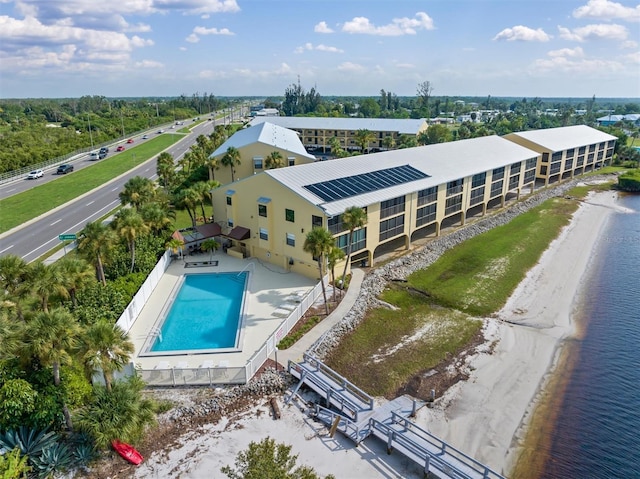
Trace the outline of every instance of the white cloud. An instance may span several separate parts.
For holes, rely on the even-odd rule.
[[[607,59],[580,59],[578,60],[562,56],[558,56],[547,59],[539,59],[534,62],[534,69],[539,72],[543,73],[548,72],[558,72],[582,74],[591,74],[605,72],[624,71],[624,65],[618,61]]]
[[[187,47],[181,46],[179,48],[180,51],[186,51],[189,49],[185,48]]]
[[[197,43],[201,40],[200,39],[196,34],[192,33],[184,39],[186,41],[190,43]]]
[[[143,60],[138,62],[137,63],[136,61],[135,66],[139,68],[161,68],[165,65],[163,63],[151,60]]]
[[[621,48],[626,49],[637,49],[638,47],[638,42],[631,40],[625,40],[627,41],[622,42],[620,46]]]
[[[314,32],[319,33],[333,33],[333,30],[329,27],[325,21],[320,21],[314,28]]]
[[[324,45],[325,44],[319,44],[315,46],[311,43],[308,42],[303,45],[295,48],[293,52],[299,54],[305,51],[311,51],[313,50],[334,53],[344,53],[344,51],[336,47]]]
[[[368,18],[364,17],[354,17],[352,20],[345,23],[342,28],[343,32],[355,34],[364,34],[384,36],[391,36],[414,35],[420,30],[430,30],[434,29],[433,21],[425,12],[419,12],[415,14],[415,18],[408,18],[406,17],[393,19],[391,23],[381,26],[376,26],[370,22]]]
[[[590,39],[626,40],[628,33],[626,27],[616,24],[592,24],[570,30],[570,29],[564,27],[558,26],[560,37],[567,40],[583,42]]]
[[[624,60],[630,63],[633,63],[640,64],[640,51],[636,51],[634,52],[624,56]]]
[[[534,30],[534,29],[521,25],[517,25],[512,28],[507,28],[498,33],[493,39],[499,41],[503,40],[510,41],[532,41],[545,42],[549,41],[551,37],[540,28]]]
[[[338,71],[349,72],[361,72],[365,71],[365,68],[361,65],[355,63],[349,62],[344,62],[337,67]]]
[[[217,29],[219,28],[207,28],[198,26],[194,28],[193,33],[200,35],[231,35],[229,36],[236,35],[227,28]]]
[[[273,70],[257,70],[246,68],[238,68],[230,71],[214,70],[203,70],[197,75],[201,78],[208,79],[233,79],[248,78],[252,79],[256,78],[271,79],[278,76],[282,76],[282,77],[291,75],[292,70],[287,63],[281,63],[280,66]]]
[[[407,63],[397,63],[394,65],[396,68],[405,69],[413,69],[417,67],[413,64]]]
[[[593,18],[609,20],[614,19],[619,19],[634,22],[640,21],[640,5],[633,7],[628,7],[616,2],[605,0],[589,0],[587,4],[574,10],[573,15],[576,18]]]
[[[150,46],[154,45],[154,41],[150,39],[144,39],[140,37],[136,36],[131,37],[131,42],[132,46],[137,47],[141,47]]]
[[[546,54],[552,57],[583,57],[584,53],[581,47],[579,46],[573,49],[567,48],[556,50],[550,51]]]

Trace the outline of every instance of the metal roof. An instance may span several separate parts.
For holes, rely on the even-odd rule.
[[[253,119],[249,125],[256,125],[267,122],[286,128],[298,129],[345,130],[356,131],[360,129],[366,129],[372,131],[397,132],[400,134],[405,134],[416,135],[425,125],[426,119],[390,119],[368,118],[345,118],[323,117],[284,117],[261,117]]]
[[[234,147],[237,149],[256,143],[261,143],[276,148],[282,149],[312,160],[316,160],[313,155],[307,153],[298,136],[294,131],[285,128],[271,123],[264,123],[239,130],[226,141],[210,155],[210,158],[219,156],[225,154],[229,147]]]
[[[495,135],[491,136],[438,144],[390,151],[270,170],[264,172],[309,202],[322,208],[329,217],[342,213],[347,207],[354,206],[363,207],[417,191],[528,159],[538,157],[538,153]],[[430,177],[333,201],[325,201],[307,189],[305,185],[354,176],[374,171],[408,165]]]
[[[554,152],[562,151],[567,149],[574,148],[617,139],[616,137],[585,125],[578,125],[565,127],[534,130],[512,133],[506,136],[507,139],[511,136],[517,136],[532,142],[544,148]]]

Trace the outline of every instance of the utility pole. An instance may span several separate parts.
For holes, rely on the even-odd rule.
[[[91,144],[91,148],[93,151],[93,144],[92,133],[91,129],[89,113],[87,113],[88,123],[90,138]]]
[[[123,116],[122,107],[120,111],[121,115],[121,119],[122,133],[123,139],[125,136],[125,131],[123,119]]]

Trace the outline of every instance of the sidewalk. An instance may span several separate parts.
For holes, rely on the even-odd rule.
[[[365,274],[363,270],[355,267],[351,272],[352,277],[347,291],[344,297],[334,311],[326,318],[307,333],[288,349],[278,351],[278,363],[286,368],[290,360],[297,362],[302,361],[304,353],[324,334],[329,330],[343,318],[353,306],[360,293],[361,284]]]

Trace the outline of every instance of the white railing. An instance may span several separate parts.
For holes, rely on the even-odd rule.
[[[171,262],[171,253],[168,249],[158,262],[120,317],[116,323],[123,331],[127,332],[130,330],[138,315],[143,308]]]

